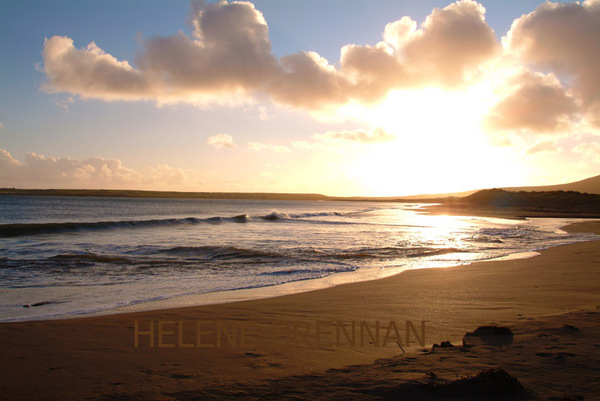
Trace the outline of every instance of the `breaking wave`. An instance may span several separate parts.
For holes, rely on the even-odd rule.
[[[224,217],[218,216],[206,218],[198,218],[194,217],[161,219],[110,221],[88,222],[37,223],[25,224],[4,224],[0,225],[0,237],[11,237],[83,231],[93,231],[119,229],[152,228],[163,226],[233,223],[247,223],[254,220],[275,221],[315,217],[334,216],[343,216],[343,213],[339,212],[302,213],[290,214],[275,211],[267,215],[255,218],[246,214],[242,214],[231,217]]]

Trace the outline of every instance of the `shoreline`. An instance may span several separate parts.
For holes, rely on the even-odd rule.
[[[372,327],[380,321],[382,338],[394,321],[404,342],[404,324],[410,322],[416,327],[426,322],[425,349],[446,340],[458,345],[465,333],[485,324],[532,325],[534,332],[542,316],[556,316],[575,311],[593,311],[600,306],[600,240],[548,248],[534,258],[480,262],[453,268],[434,268],[409,270],[383,279],[345,284],[318,290],[249,301],[60,320],[0,323],[0,345],[4,352],[5,366],[10,367],[2,377],[0,396],[9,399],[80,399],[88,397],[103,399],[177,399],[172,394],[197,394],[214,389],[243,384],[260,387],[268,380],[288,380],[295,375],[304,375],[361,364],[372,366],[380,358],[410,358],[411,368],[398,374],[408,380],[418,375],[425,377],[426,369],[432,370],[431,366],[421,363],[420,344],[414,341],[402,350],[392,340],[385,346],[336,344],[334,322],[365,322]],[[190,324],[197,321],[235,323],[247,327],[247,346],[218,346],[211,342],[216,333],[210,326],[202,326],[207,333],[201,348],[193,341],[197,333]],[[148,330],[150,322],[165,322],[163,340],[174,347],[158,346],[159,332],[155,332],[155,347],[144,346],[149,335],[139,337],[142,347],[134,347],[135,319],[140,331]],[[464,354],[459,354],[454,371],[457,377],[472,374],[470,366],[486,358],[480,355],[471,360]],[[295,342],[283,331],[273,339],[274,322],[279,323],[308,328]],[[600,232],[600,221],[588,221],[565,227],[572,232]],[[181,343],[177,339],[178,321],[183,321]],[[588,314],[573,315],[574,324]],[[298,388],[308,387],[306,380],[295,383]],[[598,347],[590,346],[589,353],[599,355]],[[519,379],[526,375],[526,369],[521,366]],[[515,368],[519,363],[508,361],[506,366]],[[531,376],[535,378],[534,364],[531,360]],[[320,328],[318,322],[329,322]],[[323,344],[316,342],[320,334]]]
[[[115,315],[198,307],[213,305],[219,305],[275,298],[315,291],[325,290],[339,285],[352,284],[381,280],[405,273],[410,270],[459,268],[475,263],[481,263],[525,259],[539,256],[541,251],[511,253],[497,258],[480,260],[459,265],[454,264],[442,267],[430,267],[408,268],[385,272],[380,269],[373,269],[374,273],[367,271],[356,272],[356,271],[337,273],[325,277],[288,282],[264,287],[248,288],[198,294],[184,295],[166,299],[146,302],[142,302],[104,311],[69,315],[63,315],[52,318],[10,320],[0,321],[0,324],[5,323],[27,322],[32,321],[51,321]],[[366,279],[345,280],[343,276],[354,276],[358,273]],[[372,270],[368,268],[364,270]]]
[[[268,286],[234,289],[230,290],[195,294],[181,295],[169,298],[138,302],[128,305],[97,311],[74,313],[27,318],[12,318],[4,320],[0,320],[0,324],[7,323],[32,322],[67,320],[132,313],[157,311],[202,306],[226,304],[273,298],[326,289],[345,284],[356,284],[384,279],[398,275],[411,270],[446,268],[458,268],[477,263],[524,259],[540,255],[540,249],[531,251],[511,253],[503,256],[472,261],[466,261],[461,264],[449,264],[445,266],[428,267],[425,262],[423,267],[412,267],[400,266],[386,269],[373,267],[361,268],[357,270],[332,274],[325,277],[287,282]],[[565,225],[558,227],[559,231],[574,225],[585,225],[591,222],[591,228],[571,231],[581,233],[594,232],[594,220],[577,219],[577,222],[569,222]],[[509,220],[510,216],[484,216]],[[596,234],[600,236],[600,230],[596,230]],[[472,217],[482,217],[476,215]]]

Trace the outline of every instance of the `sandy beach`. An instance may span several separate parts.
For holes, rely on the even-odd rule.
[[[1,399],[13,400],[144,399],[394,399],[400,395],[407,399],[477,399],[500,393],[526,399],[594,399],[600,391],[597,379],[600,366],[600,241],[550,248],[534,258],[475,263],[464,267],[411,270],[380,280],[343,285],[316,291],[252,301],[54,321],[38,321],[0,324],[0,344],[2,351]],[[509,327],[512,335],[469,336],[462,347],[464,335],[486,325]],[[600,221],[591,221],[569,226],[567,230],[600,233]],[[432,347],[446,341],[454,346]]]

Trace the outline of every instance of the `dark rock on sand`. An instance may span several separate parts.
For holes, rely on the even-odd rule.
[[[510,345],[513,343],[513,333],[508,327],[494,326],[480,326],[473,332],[467,332],[463,338],[463,346],[473,346],[485,344],[490,345],[495,345],[499,346]]]
[[[474,399],[478,397],[504,397],[508,396],[512,399],[529,399],[530,397],[527,391],[519,381],[519,380],[502,369],[494,369],[483,371],[474,376],[453,381],[440,387],[441,392],[446,395],[455,397],[458,396],[462,399]]]
[[[443,341],[439,344],[433,344],[432,348],[428,351],[431,352],[432,352],[437,348],[451,348],[455,346],[449,341]]]

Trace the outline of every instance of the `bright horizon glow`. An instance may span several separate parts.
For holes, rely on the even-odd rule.
[[[340,2],[194,1],[187,5],[135,0],[106,7],[100,3],[0,2],[0,51],[11,56],[2,60],[3,79],[0,85],[0,187],[35,188],[133,189],[208,192],[264,192],[319,193],[332,196],[397,196],[456,192],[496,187],[547,185],[576,181],[600,174],[600,82],[592,71],[600,70],[600,27],[591,22],[600,19],[600,0],[547,2],[540,0],[494,2],[490,0],[398,2],[347,0],[340,9]],[[19,21],[32,21],[26,30]]]
[[[360,181],[367,191],[378,196],[411,195],[434,193],[449,193],[489,187],[490,180],[501,186],[509,186],[511,182],[520,182],[527,168],[512,159],[512,154],[504,149],[494,146],[486,135],[482,134],[482,120],[492,100],[492,95],[483,84],[472,88],[468,91],[447,91],[435,88],[430,88],[392,93],[379,105],[367,108],[354,105],[341,112],[361,119],[369,125],[379,126],[388,132],[396,135],[396,140],[376,147],[350,167],[351,176]],[[397,172],[397,182],[390,181],[392,171]],[[430,184],[434,180],[438,185],[433,193]],[[405,110],[402,116],[398,115],[397,110]],[[410,149],[422,149],[419,154]]]

